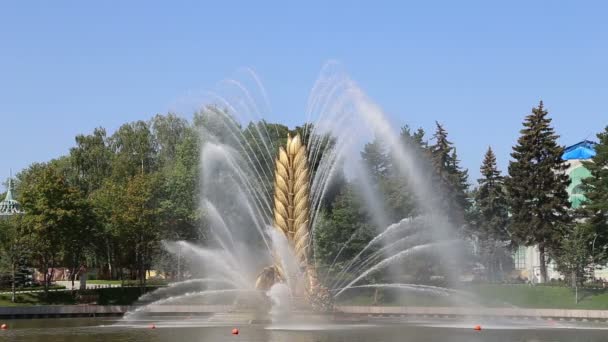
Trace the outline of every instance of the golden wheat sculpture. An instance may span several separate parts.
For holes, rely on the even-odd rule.
[[[294,254],[303,276],[306,278],[304,286],[305,294],[314,309],[326,306],[325,302],[329,302],[329,293],[319,282],[315,267],[310,263],[311,253],[310,218],[310,172],[308,162],[307,149],[300,136],[300,134],[294,137],[288,136],[286,146],[280,147],[275,166],[274,199],[273,221],[275,229],[279,230],[286,238]],[[286,282],[288,277],[294,276],[286,273],[275,254],[275,265],[267,267],[260,273],[256,282],[256,288],[266,290],[277,282]],[[292,293],[299,295],[297,288],[293,288]]]

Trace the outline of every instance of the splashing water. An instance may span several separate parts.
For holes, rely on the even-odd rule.
[[[405,259],[421,257],[428,253],[436,253],[440,259],[459,265],[458,255],[445,246],[454,244],[456,228],[447,219],[437,202],[441,194],[436,194],[425,166],[407,144],[403,144],[378,105],[374,104],[336,62],[330,62],[322,70],[311,91],[305,111],[306,123],[301,133],[308,146],[308,160],[313,170],[310,185],[310,217],[313,252],[319,217],[335,178],[344,173],[348,179],[357,177],[362,188],[359,194],[373,222],[382,229],[348,262],[333,275],[333,282],[325,284],[337,298],[350,288],[398,288],[443,296],[454,294],[454,290],[429,285],[395,283],[363,284],[373,274],[382,270],[397,274],[403,268],[393,267]],[[170,303],[199,296],[231,292],[260,297],[255,288],[255,278],[263,267],[277,261],[288,273],[298,275],[287,279],[288,284],[274,284],[266,294],[271,303],[272,319],[282,317],[290,309],[291,281],[302,281],[302,273],[286,240],[273,226],[273,195],[271,190],[274,179],[274,162],[278,147],[284,140],[277,125],[269,128],[262,119],[270,110],[268,98],[258,76],[249,69],[244,69],[245,81],[230,79],[222,82],[220,91],[205,94],[207,101],[196,107],[203,112],[206,123],[200,128],[201,148],[200,205],[210,238],[204,246],[186,241],[164,242],[163,247],[170,252],[188,259],[194,279],[174,284],[141,298],[147,300],[170,296],[149,304]],[[380,193],[371,185],[370,177],[359,159],[361,147],[374,136],[382,137],[390,151],[399,176],[408,180],[421,216],[407,217],[390,225]],[[354,240],[352,236],[343,245],[327,269],[333,271],[343,250]],[[179,295],[180,291],[192,291],[192,284],[201,286],[200,290]],[[448,269],[453,279],[458,275],[458,269]],[[313,253],[312,265],[317,266],[319,262]],[[145,311],[143,306],[135,312]]]
[[[290,290],[289,286],[281,283],[275,283],[267,293],[267,295],[271,301],[270,317],[271,317],[273,323],[277,323],[283,321],[287,319],[291,310],[291,297]]]

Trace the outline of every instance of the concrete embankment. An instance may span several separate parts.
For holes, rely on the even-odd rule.
[[[341,314],[349,316],[360,315],[371,317],[397,317],[402,316],[433,317],[484,317],[489,318],[494,317],[556,319],[597,320],[608,320],[608,310],[590,310],[568,309],[551,309],[529,308],[483,308],[477,307],[473,308],[451,307],[401,307],[397,306],[393,307],[387,306],[340,306],[336,308]]]
[[[364,306],[336,306],[336,312],[331,315],[337,320],[359,320],[371,318],[381,318],[434,317],[447,318],[470,317],[482,317],[489,318],[493,317],[555,319],[594,320],[608,321],[608,310],[549,309],[499,308],[470,308],[448,307],[418,307]],[[0,318],[42,318],[65,317],[88,317],[121,316],[125,313],[136,309],[137,307],[127,306],[82,305],[51,305],[47,306],[13,307],[0,307]],[[234,306],[224,305],[153,305],[146,308],[145,312],[155,315],[176,314],[185,314],[189,315],[236,312]]]

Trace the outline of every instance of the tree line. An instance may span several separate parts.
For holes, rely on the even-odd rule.
[[[98,268],[101,276],[112,279],[138,279],[144,287],[148,270],[157,269],[180,278],[178,263],[160,247],[162,239],[201,241],[207,240],[204,214],[199,205],[200,177],[199,158],[202,144],[208,136],[230,138],[224,125],[202,110],[189,121],[172,114],[157,115],[148,121],[137,121],[122,125],[111,135],[103,128],[96,128],[93,132],[76,136],[74,145],[66,155],[45,163],[35,163],[17,174],[15,192],[26,214],[0,220],[0,250],[5,272],[15,274],[15,270],[24,265],[35,267],[45,276],[45,289],[49,287],[54,267],[68,267],[73,275],[82,263]],[[488,149],[480,169],[481,177],[473,187],[469,182],[468,171],[461,166],[455,146],[444,126],[438,122],[430,139],[424,130],[404,126],[400,132],[401,141],[429,171],[434,194],[440,194],[435,202],[459,229],[458,234],[475,242],[477,261],[483,265],[489,280],[500,280],[507,269],[514,247],[522,245],[538,245],[541,262],[541,276],[547,280],[546,264],[552,259],[563,273],[571,276],[573,282],[582,282],[593,268],[606,263],[608,238],[608,127],[598,135],[597,153],[593,160],[583,163],[592,175],[582,182],[587,200],[576,210],[571,208],[566,190],[570,180],[564,172],[568,166],[562,159],[564,147],[559,145],[547,111],[541,102],[524,120],[519,139],[513,149],[507,175],[500,173],[492,148]],[[322,265],[343,266],[373,238],[378,228],[421,212],[410,183],[396,168],[391,150],[378,138],[364,146],[360,157],[384,209],[383,223],[374,219],[358,195],[357,181],[341,177],[326,199],[316,231],[315,252]],[[291,130],[284,125],[260,121],[237,127],[242,137],[253,141],[261,128],[268,133],[275,149],[284,142],[289,133],[303,132],[302,126]],[[412,266],[412,274],[419,282],[428,282],[434,266],[422,260]],[[251,144],[253,150],[247,152],[263,154],[260,144]]]

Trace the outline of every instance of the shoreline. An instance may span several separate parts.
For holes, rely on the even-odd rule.
[[[597,321],[608,322],[608,310],[555,309],[525,308],[495,308],[461,307],[369,306],[336,306],[334,312],[326,313],[336,321],[351,321],[372,320],[386,318],[480,318],[512,318],[531,319]],[[139,306],[101,305],[46,305],[42,306],[16,307],[0,307],[0,318],[9,319],[38,318],[100,317],[121,317],[127,312],[135,309]],[[147,313],[158,315],[176,314],[193,315],[205,315],[223,313],[250,313],[246,310],[237,310],[231,305],[155,305],[148,308]],[[315,315],[308,312],[298,312],[304,315]]]

